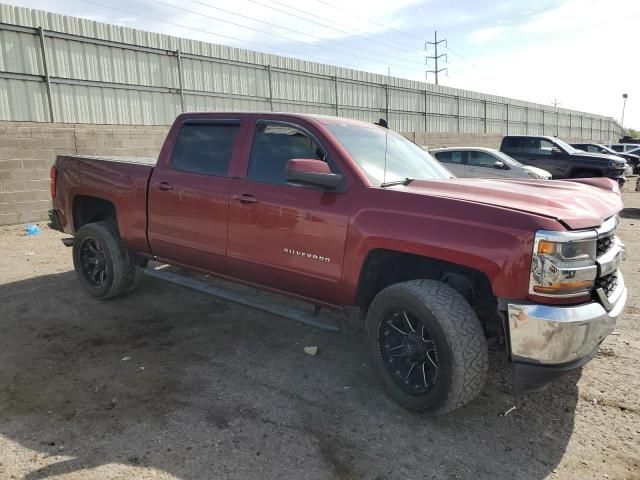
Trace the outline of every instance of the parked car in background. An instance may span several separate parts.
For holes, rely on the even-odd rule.
[[[431,154],[448,168],[455,176],[463,178],[518,178],[551,179],[551,174],[543,169],[523,164],[496,149],[477,147],[448,147],[429,150]]]
[[[626,160],[628,164],[632,169],[634,173],[639,173],[640,159],[640,151],[638,154],[634,154],[632,150],[625,152],[617,152],[603,144],[587,143],[573,143],[572,146],[577,149],[590,153],[599,153],[616,155]]]
[[[634,143],[619,143],[617,144],[608,144],[606,145],[614,151],[618,153],[625,153],[639,148],[640,144]]]
[[[626,161],[618,156],[606,154],[584,152],[576,149],[567,143],[557,138],[549,136],[505,136],[502,141],[500,150],[508,155],[525,164],[542,168],[551,173],[554,179],[575,178],[606,177],[616,180],[620,185],[624,184],[625,178]]]
[[[305,114],[220,112],[180,114],[171,128],[157,159],[59,155],[51,171],[51,227],[74,236],[62,241],[73,246],[72,256],[80,287],[97,299],[109,299],[133,291],[139,271],[152,259],[294,297],[328,309],[351,305],[360,307],[372,369],[391,396],[406,407],[437,414],[454,410],[473,400],[482,391],[489,368],[487,338],[498,340],[514,369],[513,379],[521,390],[537,390],[558,376],[586,365],[615,325],[625,306],[627,291],[619,269],[625,249],[615,232],[623,205],[618,186],[607,180],[594,178],[560,182],[458,179],[416,144],[383,127],[354,120]],[[146,266],[147,273],[184,285],[193,285],[194,279]],[[255,306],[258,295],[243,296],[233,291],[224,298]]]

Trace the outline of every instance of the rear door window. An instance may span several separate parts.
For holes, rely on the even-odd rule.
[[[182,126],[176,141],[170,165],[173,169],[206,175],[227,176],[233,151],[233,145],[240,129],[240,122],[217,122],[215,123],[187,123]]]
[[[505,137],[503,140],[502,147],[504,150],[508,150],[512,152],[521,152],[522,148],[522,138],[516,137]]]

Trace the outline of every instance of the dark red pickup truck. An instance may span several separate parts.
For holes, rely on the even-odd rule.
[[[405,138],[378,125],[338,118],[297,114],[225,112],[183,114],[176,119],[157,159],[59,156],[52,170],[51,227],[73,235],[73,260],[81,285],[96,298],[110,298],[133,290],[140,269],[151,259],[298,298],[323,307],[359,306],[366,324],[366,340],[374,370],[387,391],[403,405],[435,414],[450,411],[471,401],[482,389],[488,367],[487,338],[498,338],[513,365],[516,385],[525,391],[540,388],[554,377],[586,364],[615,325],[625,305],[627,291],[618,268],[625,251],[615,232],[622,204],[618,185],[605,178],[562,181],[456,179],[431,156]]]

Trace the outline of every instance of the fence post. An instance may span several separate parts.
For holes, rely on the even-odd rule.
[[[39,36],[42,56],[44,78],[46,86],[50,119],[50,122],[55,122],[52,97],[50,78],[49,74],[48,65],[45,42],[45,36],[44,31],[42,27],[38,27]]]
[[[506,110],[506,135],[509,135],[509,104],[507,103],[505,104]]]
[[[267,65],[268,80],[269,98],[270,111],[274,111],[273,104],[273,93],[272,74],[271,65]]]
[[[556,110],[556,137],[559,137],[559,127],[560,129],[559,120],[559,110]]]
[[[546,124],[545,113],[545,109],[543,108],[541,109],[542,119],[542,135],[545,135],[546,133]]]
[[[484,106],[483,110],[484,116],[483,114],[484,126],[484,132],[486,135],[487,131],[487,101],[485,98],[483,101],[483,106]]]
[[[525,106],[525,134],[526,136],[529,132],[529,107]]]
[[[338,78],[336,74],[334,77],[334,84],[335,104],[335,112],[336,116],[339,116],[339,95]]]
[[[582,143],[583,139],[583,119],[582,115],[579,116],[580,120],[580,140]]]
[[[424,95],[424,130],[425,134],[427,131],[427,120],[428,102],[428,96],[426,88],[426,84],[425,86]]]
[[[180,96],[181,112],[185,113],[185,102],[184,95],[183,80],[182,63],[182,59],[181,54],[179,49],[176,50],[176,54],[178,73],[179,92]]]
[[[457,133],[461,133],[461,105],[460,96],[456,94],[457,106]]]

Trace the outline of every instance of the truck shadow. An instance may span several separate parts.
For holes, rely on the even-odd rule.
[[[185,479],[214,478],[448,478],[545,478],[558,465],[573,430],[577,398],[576,375],[563,379],[545,392],[524,396],[512,395],[507,366],[498,353],[491,353],[492,372],[481,397],[467,407],[441,418],[430,418],[402,409],[384,394],[368,368],[361,325],[348,322],[339,335],[320,331],[241,307],[217,302],[209,297],[145,278],[136,292],[124,298],[103,302],[93,300],[81,292],[71,271],[0,286],[1,321],[0,328],[0,431],[5,440],[18,443],[23,451],[12,465],[0,466],[0,477],[10,473],[32,480],[48,478],[73,472],[100,477],[141,475],[127,469],[144,467]],[[315,357],[302,353],[305,345],[317,345],[320,351]]]

